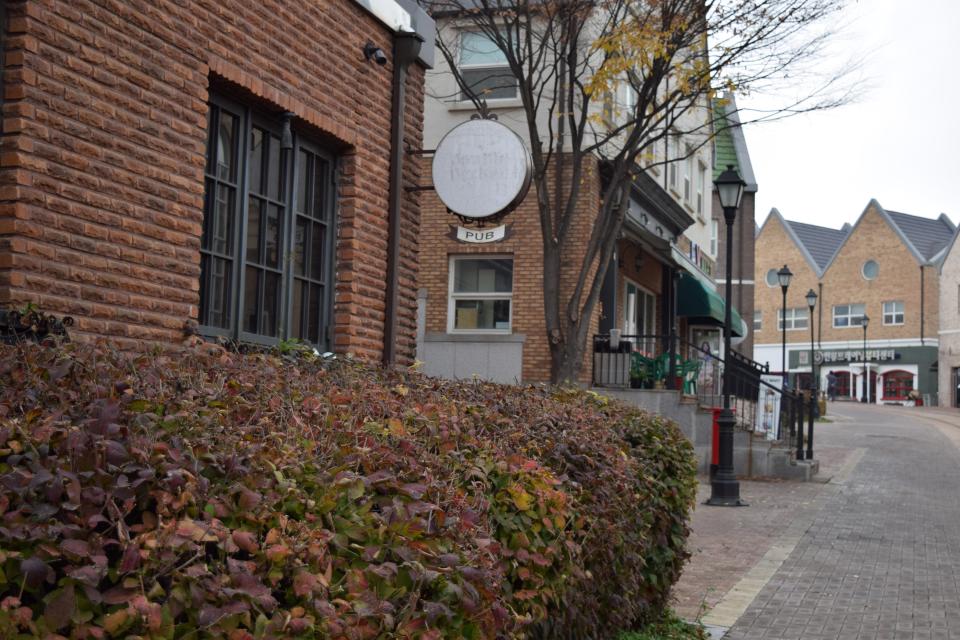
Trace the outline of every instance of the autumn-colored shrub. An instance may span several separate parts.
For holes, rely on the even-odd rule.
[[[612,637],[612,630],[637,627],[662,603],[684,557],[685,523],[693,495],[691,449],[674,427],[586,392],[438,381],[418,374],[381,370],[342,360],[271,354],[238,355],[204,344],[177,353],[130,356],[104,346],[70,345],[54,348],[22,345],[0,347],[0,637],[139,638],[375,638]]]

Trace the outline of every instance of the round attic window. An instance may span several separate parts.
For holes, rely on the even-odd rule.
[[[879,266],[877,262],[873,260],[867,260],[863,265],[862,270],[862,274],[864,278],[868,280],[872,280],[876,278],[879,272]]]
[[[770,269],[767,273],[765,277],[766,282],[768,286],[773,287],[778,286],[779,282],[777,269]]]

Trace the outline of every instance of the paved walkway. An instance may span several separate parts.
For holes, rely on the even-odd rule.
[[[740,494],[752,505],[746,508],[714,508],[699,506],[693,514],[691,543],[693,555],[675,592],[677,612],[688,618],[700,617],[708,624],[727,629],[726,639],[882,640],[960,638],[960,499],[960,414],[938,410],[834,403],[829,407],[833,423],[817,425],[815,448],[822,462],[821,483],[743,481]],[[702,486],[704,500],[710,487]]]

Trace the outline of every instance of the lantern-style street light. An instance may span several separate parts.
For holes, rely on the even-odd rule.
[[[806,299],[809,309],[810,343],[811,380],[810,391],[810,403],[808,419],[808,430],[806,460],[813,460],[813,433],[819,380],[816,371],[814,356],[814,331],[812,319],[818,296],[814,290],[810,289],[806,295]],[[798,448],[798,459],[801,459],[800,455],[802,452],[802,436]]]
[[[864,364],[863,385],[863,395],[862,402],[867,403],[869,402],[869,377],[867,357],[867,330],[870,318],[866,315],[863,314],[861,322],[863,329],[863,360]]]
[[[783,378],[782,389],[788,388],[788,366],[785,353],[786,337],[786,303],[787,293],[793,274],[785,263],[784,265],[777,273],[777,278],[781,288],[782,292],[781,328],[782,340],[782,356]]]
[[[706,504],[717,506],[746,506],[739,496],[739,483],[734,473],[733,463],[734,417],[730,408],[731,370],[731,325],[733,230],[733,226],[740,203],[744,188],[746,184],[731,164],[714,182],[723,211],[726,228],[724,337],[723,406],[718,418],[719,434],[719,463],[717,472],[711,482],[711,496]]]

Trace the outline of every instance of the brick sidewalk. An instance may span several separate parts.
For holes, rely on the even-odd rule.
[[[675,591],[677,612],[688,618],[698,618],[701,602],[710,610],[703,621],[729,628],[728,640],[928,640],[960,637],[960,503],[955,497],[960,480],[960,413],[931,408],[847,406],[836,409],[837,421],[818,428],[815,449],[822,464],[821,476],[833,478],[828,483],[742,482],[741,494],[752,506],[745,508],[697,508],[692,519],[691,559]],[[701,500],[709,495],[709,485],[701,486]]]

